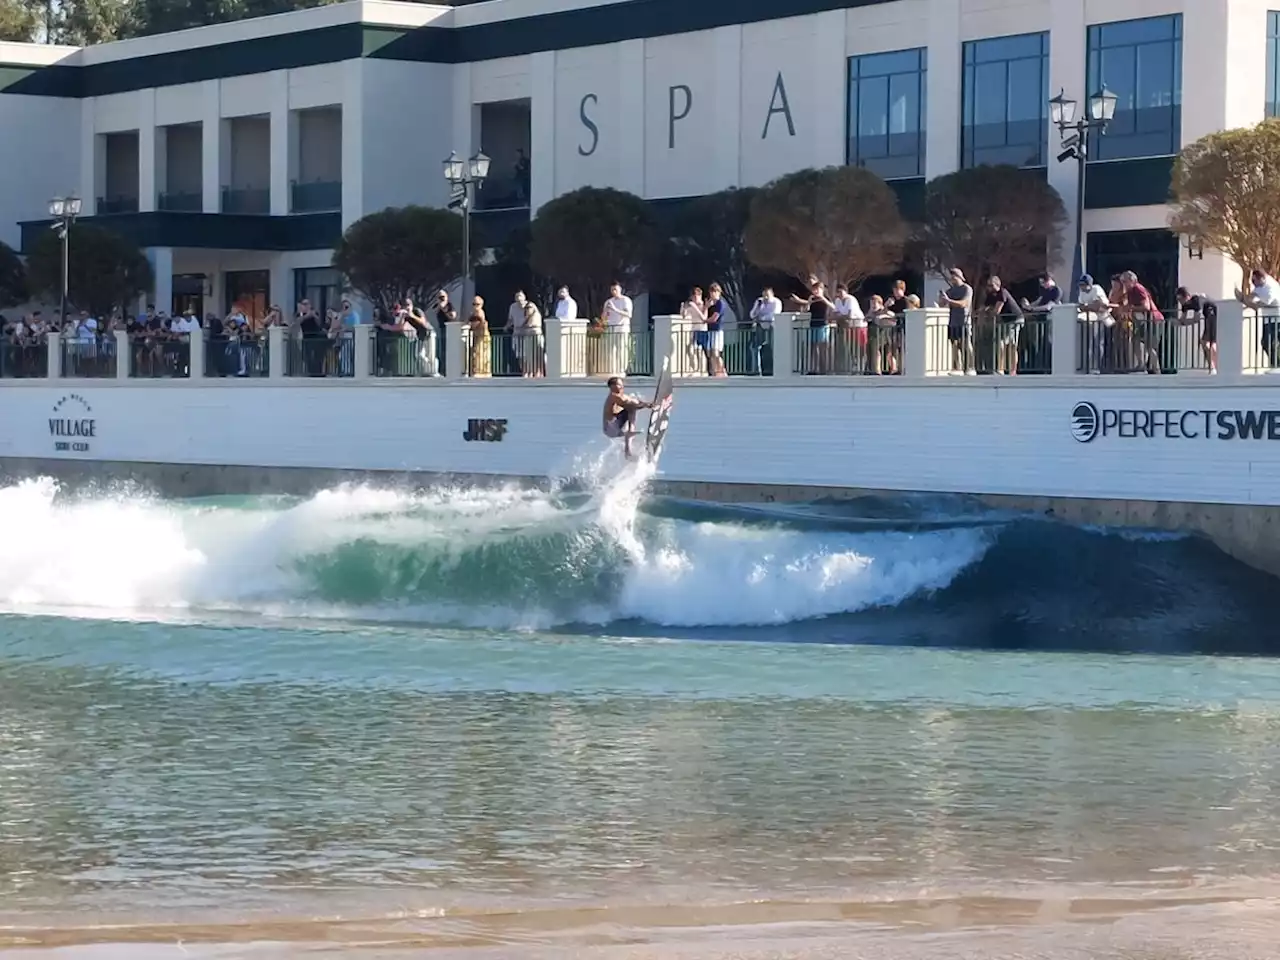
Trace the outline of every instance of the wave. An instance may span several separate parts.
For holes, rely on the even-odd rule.
[[[293,617],[395,620],[444,626],[568,630],[612,626],[629,634],[757,636],[832,641],[1020,645],[1023,635],[1052,636],[1073,647],[1101,629],[1123,639],[1137,622],[1149,633],[1236,624],[1255,615],[1246,598],[1263,579],[1195,540],[1076,528],[1003,515],[938,498],[787,505],[728,505],[646,497],[646,470],[602,461],[581,465],[575,478],[551,490],[451,487],[415,491],[345,485],[306,499],[271,497],[165,501],[128,491],[66,492],[45,478],[0,489],[0,608],[9,612],[74,611],[102,616],[145,616],[150,612],[217,611]]]

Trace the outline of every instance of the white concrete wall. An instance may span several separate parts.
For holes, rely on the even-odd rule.
[[[1223,439],[1216,414],[1276,410],[1276,386],[1243,387],[1113,386],[1083,379],[1073,385],[909,385],[851,389],[843,385],[690,384],[678,388],[679,402],[662,460],[660,477],[690,481],[857,487],[878,489],[1270,505],[1280,504],[1280,439]],[[0,384],[6,416],[0,420],[0,456],[447,472],[539,476],[566,470],[577,455],[606,447],[599,428],[600,384],[458,384],[258,383],[74,384],[97,420],[95,439],[87,455],[57,454],[48,431],[48,417],[66,386],[10,381]],[[1130,438],[1110,435],[1082,443],[1072,437],[1072,411],[1083,399],[1105,409],[1174,411],[1172,435]],[[467,443],[461,437],[471,418],[504,418],[509,428],[501,443]],[[251,430],[225,430],[226,420],[246,410],[270,410]],[[750,435],[727,425],[752,422]],[[1204,437],[1204,410],[1211,412],[1209,437]]]

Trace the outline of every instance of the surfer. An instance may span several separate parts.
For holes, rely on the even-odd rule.
[[[624,453],[629,460],[632,456],[631,440],[635,433],[635,422],[636,412],[641,409],[652,408],[653,404],[641,400],[624,392],[624,383],[621,377],[613,376],[606,382],[609,390],[603,409],[603,431],[606,436],[615,439],[620,437],[624,439]]]

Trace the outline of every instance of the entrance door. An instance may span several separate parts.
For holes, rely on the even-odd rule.
[[[202,274],[173,275],[172,290],[173,294],[171,316],[193,315],[202,322],[204,318],[204,286],[207,278]]]
[[[266,315],[269,303],[269,291],[270,275],[268,270],[231,272],[225,273],[225,304],[224,315],[230,313],[235,306],[242,310],[249,319],[256,321],[262,320]]]
[[[1178,285],[1179,249],[1177,237],[1168,230],[1160,229],[1092,233],[1088,234],[1086,263],[1096,282],[1107,291],[1111,276],[1132,269],[1166,316],[1174,312],[1175,292]]]

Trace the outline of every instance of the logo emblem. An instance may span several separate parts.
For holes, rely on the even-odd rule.
[[[1071,435],[1077,442],[1088,443],[1094,440],[1098,435],[1100,426],[1100,418],[1097,408],[1091,402],[1078,402],[1073,409],[1071,416]]]

